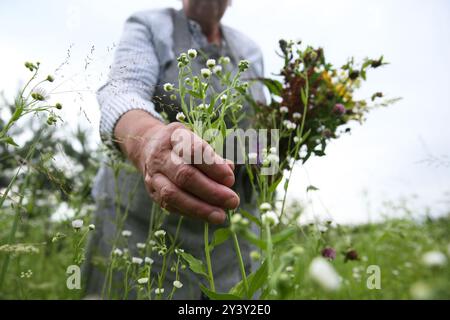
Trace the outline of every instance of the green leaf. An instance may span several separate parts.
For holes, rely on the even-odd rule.
[[[258,269],[247,277],[248,287],[249,285],[248,298],[252,299],[255,293],[261,288],[262,288],[267,281],[268,271],[267,264],[264,262]],[[230,291],[230,295],[231,294],[241,297],[245,297],[245,287],[242,280],[234,286]]]
[[[204,285],[200,284],[200,288],[205,295],[209,298],[213,300],[240,300],[242,299],[238,296],[232,294],[226,293],[220,293],[214,292],[205,287]]]
[[[202,261],[192,256],[191,254],[183,252],[184,253],[180,253],[183,259],[189,264],[189,268],[195,273],[203,276],[207,278],[208,278],[205,267]]]
[[[214,233],[212,241],[210,244],[210,250],[211,252],[214,248],[215,247],[223,243],[230,237],[231,233],[230,229],[228,228],[221,228],[217,230]]]
[[[19,147],[19,145],[14,141],[12,137],[8,136],[1,138],[0,141],[1,142],[17,147]]]
[[[282,95],[283,87],[282,83],[278,81],[273,79],[264,78],[260,78],[256,80],[258,80],[262,82],[268,89],[270,93],[277,96],[281,96]]]
[[[296,227],[289,227],[272,236],[272,243],[274,244],[282,242],[289,238],[296,233],[297,229]]]

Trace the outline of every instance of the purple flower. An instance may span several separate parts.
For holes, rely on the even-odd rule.
[[[326,259],[334,260],[336,257],[336,250],[330,247],[326,247],[328,248],[324,248],[321,253],[323,257],[328,258]]]
[[[357,251],[353,249],[349,249],[345,254],[345,262],[346,262],[350,260],[354,261],[355,260],[359,260],[359,256]]]
[[[341,115],[345,114],[345,106],[341,104],[336,104],[333,109],[333,112],[339,115]]]

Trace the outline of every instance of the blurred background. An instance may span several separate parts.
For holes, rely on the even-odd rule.
[[[351,55],[360,60],[367,56],[375,58],[383,54],[390,65],[372,72],[358,94],[366,98],[376,91],[382,91],[390,98],[403,97],[396,105],[372,111],[363,127],[355,123],[352,133],[330,143],[325,157],[312,159],[304,166],[296,168],[289,196],[290,201],[298,200],[308,205],[304,219],[333,219],[340,223],[359,223],[378,220],[395,212],[384,210],[386,203],[400,203],[404,206],[414,208],[412,214],[418,217],[426,215],[437,216],[448,212],[450,201],[450,3],[446,0],[421,1],[417,0],[339,0],[276,0],[234,0],[224,19],[224,23],[244,32],[260,45],[264,54],[267,75],[278,72],[283,63],[275,53],[280,38],[297,40],[302,39],[304,43],[323,47],[328,61],[336,65],[344,64]],[[96,147],[100,142],[98,131],[99,113],[94,91],[105,81],[116,44],[120,38],[124,20],[135,11],[169,6],[180,8],[182,3],[177,0],[147,0],[121,1],[117,0],[73,1],[42,0],[36,1],[14,0],[1,0],[0,5],[0,89],[11,100],[30,73],[22,66],[25,61],[41,61],[44,73],[56,73],[59,85],[54,90],[53,98],[65,104],[62,115],[67,130],[74,130],[79,126],[89,131],[89,142]],[[320,190],[306,193],[308,185],[315,185]]]

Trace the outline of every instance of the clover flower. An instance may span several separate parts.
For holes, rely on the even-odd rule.
[[[127,238],[131,237],[132,233],[131,231],[127,230],[123,230],[121,234],[122,234],[123,237]]]
[[[84,223],[83,220],[79,219],[77,219],[71,222],[72,226],[75,230],[78,230],[82,228]]]
[[[221,74],[223,69],[222,66],[218,65],[216,66],[214,66],[212,71],[213,71],[214,74],[219,75]]]
[[[149,282],[149,278],[147,277],[143,278],[141,278],[137,280],[138,284],[143,285],[148,283]]]
[[[155,289],[155,294],[159,295],[164,293],[165,289],[164,291],[164,288],[159,288]]]
[[[343,115],[345,113],[345,109],[344,105],[340,104],[336,104],[333,109],[333,112],[339,115]]]
[[[216,66],[216,60],[214,59],[208,59],[206,63],[206,65],[208,68],[212,68]]]
[[[195,59],[197,56],[198,55],[197,50],[193,49],[189,49],[188,51],[188,55],[191,59]]]
[[[430,251],[423,254],[422,259],[422,263],[427,266],[432,267],[440,267],[446,265],[447,261],[447,258],[442,252],[438,251]]]
[[[161,238],[165,236],[166,235],[166,231],[162,230],[159,230],[154,233],[155,237],[161,237]]]
[[[165,83],[167,84],[164,84],[163,88],[165,92],[170,92],[174,90],[174,88],[173,84],[169,83]]]
[[[132,257],[132,260],[131,261],[133,264],[140,265],[143,263],[143,259],[138,257]]]
[[[292,114],[293,118],[294,119],[298,120],[301,119],[302,116],[301,113],[296,112]]]
[[[201,74],[203,78],[207,79],[211,77],[211,71],[208,69],[205,68],[201,69]]]
[[[149,257],[145,257],[144,260],[145,264],[147,264],[151,265],[155,262],[154,261],[153,259]]]
[[[123,251],[121,249],[117,248],[113,251],[113,255],[115,256],[119,256],[119,257],[123,255]]]
[[[267,202],[265,202],[261,204],[259,208],[261,210],[259,211],[265,212],[271,210],[272,208],[271,204]]]
[[[280,113],[285,114],[289,113],[289,111],[288,107],[284,106],[280,107]]]
[[[186,117],[183,112],[179,112],[178,114],[177,112],[176,119],[177,121],[182,122],[186,119]]]
[[[341,279],[337,272],[336,272],[334,268],[328,261],[321,257],[316,257],[311,263],[309,269],[309,274],[312,279],[324,289],[328,291],[335,291],[339,289],[341,284]]]
[[[270,226],[275,226],[279,224],[279,219],[277,215],[274,211],[268,211],[264,213],[261,216],[263,224],[267,224]]]
[[[138,249],[145,249],[146,245],[145,243],[137,243],[136,246]]]
[[[326,247],[328,248],[324,248],[321,253],[323,257],[328,259],[333,260],[336,258],[336,250],[330,247]]]
[[[173,282],[173,286],[178,289],[182,288],[183,286],[182,282],[181,282],[177,280]]]
[[[244,72],[248,69],[250,64],[248,60],[241,60],[238,65],[238,67],[240,72]]]

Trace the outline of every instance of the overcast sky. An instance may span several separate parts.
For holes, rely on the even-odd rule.
[[[450,1],[444,0],[423,1],[419,0],[234,0],[224,19],[225,23],[246,33],[260,45],[264,54],[267,75],[280,70],[281,62],[274,53],[279,38],[302,39],[305,43],[324,47],[328,61],[338,65],[343,64],[350,55],[362,60],[365,56],[376,57],[383,53],[391,65],[372,71],[360,95],[366,97],[376,91],[382,91],[390,97],[403,97],[402,101],[391,107],[374,111],[363,126],[355,126],[353,133],[331,143],[326,157],[313,159],[304,167],[297,167],[289,198],[311,202],[307,217],[330,217],[339,222],[360,222],[379,218],[386,213],[383,202],[405,200],[417,215],[424,215],[428,206],[432,214],[442,213],[449,208],[450,196]],[[135,0],[131,1],[111,0],[68,1],[54,0],[27,1],[23,0],[1,0],[0,6],[0,86],[10,97],[28,74],[22,63],[27,60],[39,60],[50,73],[65,60],[70,47],[70,62],[58,75],[65,81],[54,96],[66,105],[63,117],[73,128],[80,123],[92,131],[92,141],[97,144],[99,140],[97,129],[99,113],[93,93],[104,80],[112,57],[112,48],[119,38],[125,20],[133,11],[168,6],[180,7],[180,0]],[[320,191],[307,195],[306,186],[314,184]]]

